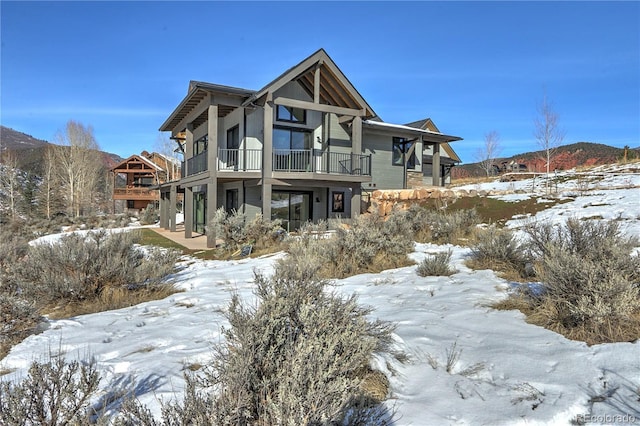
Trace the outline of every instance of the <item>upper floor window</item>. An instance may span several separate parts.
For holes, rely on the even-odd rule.
[[[392,164],[395,165],[403,166],[406,160],[407,160],[406,155],[408,153],[415,142],[409,141],[405,138],[393,137],[392,156]],[[415,168],[416,162],[416,155],[414,150],[411,155],[408,159],[407,164],[407,168],[411,169]]]
[[[208,147],[208,135],[206,135],[193,142],[194,151],[193,154],[194,156],[202,153],[206,151]]]
[[[239,126],[234,127],[227,130],[227,149],[239,149]]]
[[[299,108],[280,105],[277,105],[276,114],[276,120],[281,121],[304,124],[306,123],[306,110]]]

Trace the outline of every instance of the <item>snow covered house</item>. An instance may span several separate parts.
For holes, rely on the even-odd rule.
[[[257,91],[191,80],[186,96],[160,127],[160,131],[169,132],[184,150],[183,174],[180,180],[160,185],[161,227],[176,231],[175,199],[179,193],[184,193],[184,230],[186,238],[205,233],[205,227],[220,207],[244,212],[249,219],[260,213],[266,218],[279,219],[292,231],[304,222],[341,217],[353,217],[361,212],[362,195],[377,189],[397,189],[420,185],[443,185],[451,162],[460,161],[448,144],[461,138],[440,133],[429,119],[406,125],[383,122],[325,51],[320,49]],[[216,237],[208,234],[208,246],[213,246]]]

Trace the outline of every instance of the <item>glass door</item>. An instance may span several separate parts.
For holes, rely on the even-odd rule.
[[[205,233],[206,219],[206,192],[195,192],[193,195],[194,199],[193,206],[193,230],[198,233],[203,234]]]
[[[271,206],[272,220],[279,219],[282,221],[282,226],[288,231],[293,231],[299,228],[304,223],[311,220],[312,216],[311,205],[312,193],[308,192],[273,191],[272,195]]]

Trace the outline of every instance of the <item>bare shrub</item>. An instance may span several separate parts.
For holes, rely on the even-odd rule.
[[[414,239],[419,242],[452,243],[458,242],[461,238],[465,238],[473,233],[477,224],[481,223],[480,217],[475,209],[458,210],[450,212],[438,210],[430,210],[416,204],[412,204],[406,212],[412,228]]]
[[[229,213],[222,207],[217,210],[215,215],[207,229],[216,233],[216,236],[224,240],[225,248],[232,251],[237,249],[246,244],[252,244],[259,248],[267,248],[280,241],[284,233],[280,220],[266,220],[261,215],[257,215],[252,220],[248,220],[245,214],[234,210]]]
[[[373,352],[387,350],[393,328],[389,323],[369,320],[371,309],[359,305],[355,296],[343,297],[326,289],[328,282],[317,278],[302,268],[295,271],[285,263],[278,263],[272,278],[256,275],[256,295],[260,301],[257,307],[247,306],[234,295],[227,316],[231,327],[224,332],[225,344],[218,346],[213,363],[204,369],[204,375],[187,379],[187,390],[183,403],[164,404],[162,424],[183,424],[183,419],[189,419],[191,424],[242,425],[302,425],[343,424],[348,419],[349,424],[369,424],[373,421],[382,421],[386,415],[385,409],[373,406],[380,400],[365,393],[365,373]],[[138,406],[125,413],[130,424],[139,424],[137,416],[144,417],[146,411]]]
[[[12,346],[34,332],[41,318],[37,311],[35,304],[16,295],[0,293],[0,358],[4,357],[10,348]]]
[[[136,245],[138,234],[126,232],[109,234],[103,230],[87,235],[72,234],[62,237],[59,242],[37,244],[30,247],[24,260],[14,271],[15,279],[24,295],[43,304],[62,301],[79,301],[97,298],[105,288],[122,286],[131,289],[140,286],[148,286],[160,283],[165,276],[173,270],[178,257],[178,252],[156,249],[152,249],[146,252]]]
[[[417,274],[422,277],[433,276],[449,276],[457,272],[456,270],[452,268],[449,264],[452,254],[451,250],[447,250],[449,251],[436,253],[432,255],[427,255],[419,264],[417,268]]]
[[[618,222],[571,219],[564,226],[554,226],[548,222],[542,223],[530,222],[525,228],[529,237],[528,247],[536,262],[536,272],[544,286],[540,294],[523,293],[517,294],[519,309],[527,315],[528,321],[548,328],[571,338],[591,344],[618,341],[632,341],[640,338],[640,258],[631,254],[632,250],[637,244],[637,239],[623,236],[620,232]]]
[[[48,425],[52,426],[74,424],[88,424],[93,423],[89,406],[91,397],[97,389],[100,380],[94,360],[84,363],[76,361],[68,362],[60,357],[43,363],[37,362],[32,363],[27,376],[23,381],[17,384],[6,382],[0,383],[0,423],[9,426],[36,425]]]
[[[143,225],[147,225],[156,223],[159,219],[159,216],[154,204],[150,203],[147,207],[142,210],[140,214],[140,223]]]
[[[408,264],[407,254],[413,250],[414,246],[410,225],[405,216],[399,215],[392,215],[385,221],[376,216],[361,215],[352,221],[350,228],[342,227],[338,228],[335,235],[326,244],[322,253],[325,268],[329,270],[328,276],[337,277],[343,277],[363,272],[376,271],[402,266]]]
[[[491,227],[490,229],[484,230],[477,234],[477,241],[471,247],[472,266],[476,268],[488,268],[499,271],[507,271],[514,270],[523,273],[526,261],[524,254],[524,249],[510,230]]]

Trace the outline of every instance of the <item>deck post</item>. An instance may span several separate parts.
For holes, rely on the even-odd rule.
[[[207,205],[206,210],[206,222],[207,248],[215,248],[216,244],[216,235],[215,230],[209,227],[215,216],[217,207],[217,193],[218,141],[218,105],[213,104],[214,100],[212,96],[211,103],[208,108],[208,142],[207,155],[209,178],[207,185],[207,190],[206,201]]]
[[[440,144],[436,142],[433,146],[432,167],[432,186],[441,186],[440,177]]]

